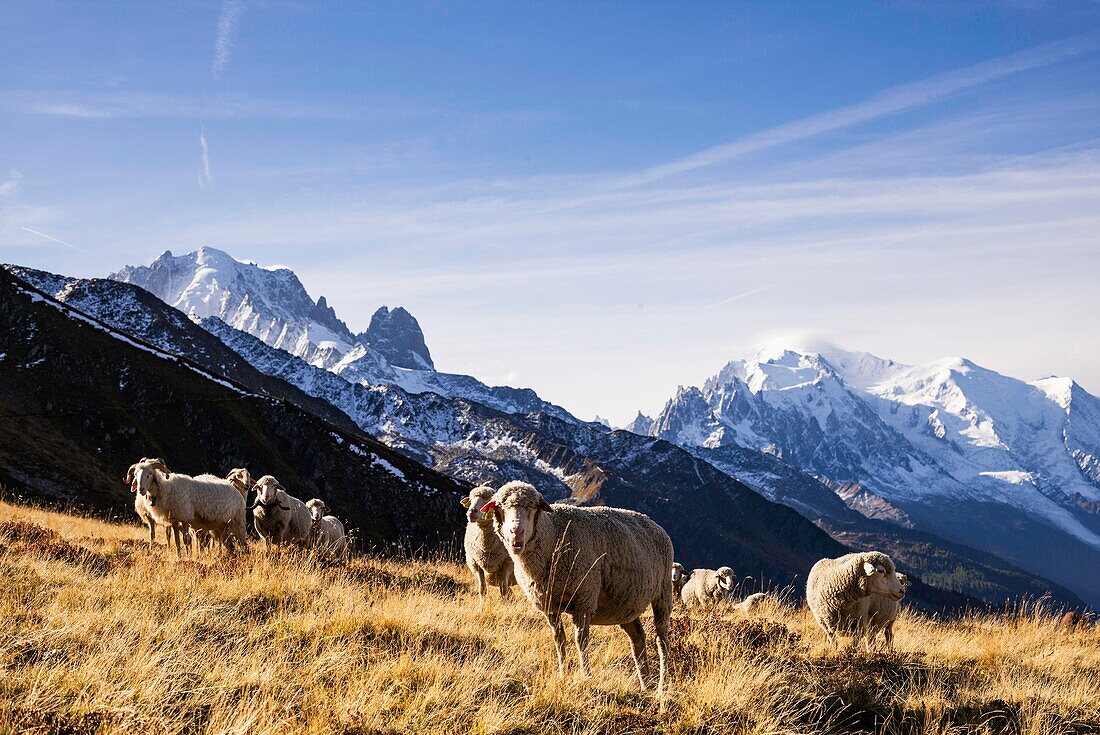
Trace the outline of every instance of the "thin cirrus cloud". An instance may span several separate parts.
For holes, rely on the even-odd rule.
[[[236,26],[244,10],[244,3],[240,0],[223,0],[217,26],[214,55],[211,68],[213,78],[217,80],[221,78],[229,62],[232,49],[232,36]]]
[[[212,183],[209,149],[205,133],[205,128],[201,126],[200,131],[199,141],[201,152],[201,170],[199,182],[200,186],[204,187]]]

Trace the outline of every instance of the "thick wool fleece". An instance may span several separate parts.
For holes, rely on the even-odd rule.
[[[467,522],[464,540],[466,562],[479,586],[479,594],[484,596],[486,584],[497,587],[502,595],[507,595],[509,589],[515,582],[513,571],[513,563],[502,541],[497,535],[491,518],[478,520]],[[478,486],[470,492],[471,511],[475,514],[491,499],[495,491],[489,486]]]
[[[860,602],[871,596],[870,581],[864,570],[865,562],[884,567],[888,576],[895,574],[895,567],[888,556],[880,552],[860,552],[845,555],[835,559],[823,559],[814,564],[809,574],[807,584],[807,603],[815,619],[832,642],[837,633],[856,634],[855,624],[862,619]]]

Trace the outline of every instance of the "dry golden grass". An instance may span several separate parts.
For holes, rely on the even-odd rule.
[[[240,558],[175,562],[161,548],[146,550],[144,530],[0,503],[0,732],[425,733],[814,733],[827,731],[1068,733],[1100,731],[1100,632],[1059,633],[1052,618],[1035,613],[969,619],[948,625],[910,614],[897,625],[897,650],[871,654],[830,651],[805,611],[772,606],[750,621],[733,612],[708,617],[674,617],[672,695],[665,713],[636,689],[626,637],[617,629],[595,628],[592,650],[593,679],[558,678],[548,630],[524,602],[493,600],[480,614],[464,568],[456,564],[359,559],[345,568],[325,567],[300,556],[251,554]],[[45,541],[12,520],[25,520],[59,533]]]

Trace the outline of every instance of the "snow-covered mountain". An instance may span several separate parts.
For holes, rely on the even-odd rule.
[[[238,261],[223,251],[207,247],[176,257],[168,250],[147,266],[127,266],[109,278],[140,286],[196,320],[214,315],[237,328],[254,335],[271,345],[318,364],[333,363],[354,346],[356,338],[322,296],[314,302],[294,272],[285,268],[268,269],[249,262]]]
[[[680,388],[655,421],[649,433],[684,446],[710,450],[734,446],[764,451],[828,484],[853,508],[867,515],[928,529],[1021,561],[1034,556],[1023,536],[1006,533],[1006,529],[1025,522],[1034,541],[1049,536],[1088,553],[1100,551],[1100,401],[1068,379],[1051,378],[1031,383],[1005,376],[958,357],[913,367],[867,354],[828,348],[813,352],[777,350],[730,362],[700,388]],[[980,513],[970,524],[959,513]]]

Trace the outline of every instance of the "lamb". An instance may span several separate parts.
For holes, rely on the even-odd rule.
[[[736,580],[736,576],[730,567],[721,567],[717,570],[705,569],[698,569],[694,570],[682,588],[680,595],[685,607],[706,606],[730,600]]]
[[[561,504],[550,505],[532,485],[515,480],[502,486],[481,510],[493,513],[494,527],[513,561],[515,578],[530,603],[544,615],[553,633],[560,675],[564,677],[565,635],[560,615],[567,612],[573,619],[580,669],[589,676],[588,649],[591,625],[619,625],[631,639],[637,677],[644,692],[648,673],[645,633],[640,617],[648,605],[652,607],[660,671],[655,695],[663,708],[669,624],[673,603],[669,572],[674,559],[672,542],[666,532],[646,515],[628,510],[605,507],[583,507]]]
[[[834,647],[838,646],[836,638],[838,633],[852,634],[857,642],[864,631],[861,603],[874,594],[899,602],[905,594],[902,585],[896,574],[894,564],[886,554],[873,551],[848,554],[835,559],[823,559],[814,564],[808,576],[807,585],[807,603],[814,617],[825,633],[827,639]]]
[[[467,520],[464,541],[466,563],[478,584],[479,610],[483,608],[489,583],[497,588],[502,598],[510,597],[510,588],[515,582],[512,560],[494,529],[491,515],[482,513],[483,508],[492,498],[495,490],[486,484],[472,489],[467,497],[459,501],[467,510]]]
[[[265,550],[269,550],[272,543],[279,547],[285,543],[293,543],[304,547],[308,545],[313,525],[312,515],[304,502],[290,495],[274,476],[266,475],[258,480],[253,488],[256,492],[256,497],[252,505],[255,529],[260,537],[264,540]]]
[[[673,587],[674,597],[674,601],[680,600],[681,592],[687,581],[688,577],[682,564],[676,562],[672,564],[671,575],[671,580]]]
[[[180,535],[190,528],[200,531],[209,531],[231,550],[246,543],[245,514],[244,500],[228,481],[209,474],[192,476],[171,472],[161,459],[144,459],[135,464],[131,482],[132,490],[143,495],[147,501],[149,514],[158,524],[175,527],[177,556],[181,556]]]
[[[759,592],[750,595],[740,602],[738,606],[742,613],[746,615],[751,615],[756,611],[764,604],[768,597],[767,593]]]
[[[859,620],[856,627],[850,628],[862,631],[866,635],[865,642],[866,646],[869,651],[879,632],[884,632],[885,646],[889,649],[893,644],[893,626],[900,612],[900,598],[897,600],[879,595],[873,595],[861,601]],[[908,589],[910,583],[907,576],[902,573],[896,573],[897,578],[901,584],[901,595],[904,596]]]
[[[319,549],[323,553],[345,562],[349,559],[349,547],[344,527],[341,521],[334,516],[327,514],[328,508],[323,500],[315,498],[305,504],[311,516],[311,530],[309,536],[309,548]]]

